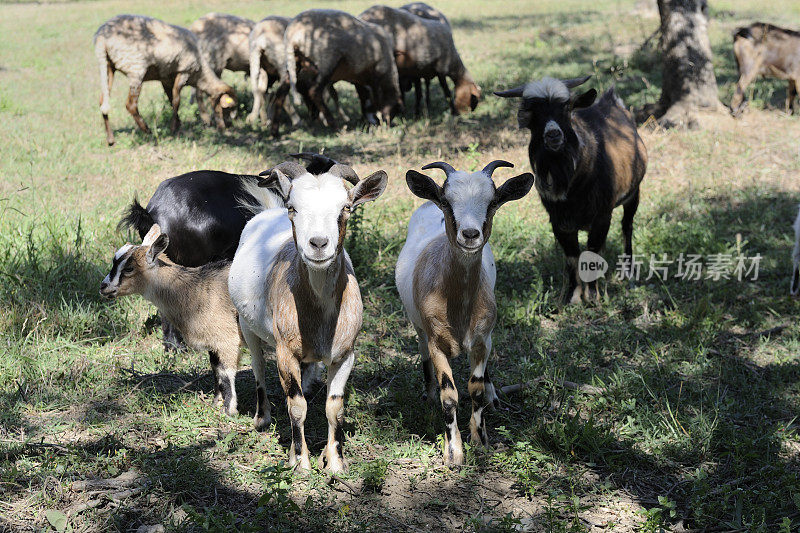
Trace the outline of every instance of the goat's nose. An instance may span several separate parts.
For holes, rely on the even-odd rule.
[[[310,239],[309,238],[309,242],[313,249],[314,248],[320,250],[322,249],[328,244],[329,240],[327,237],[314,237]]]
[[[544,136],[546,140],[551,141],[557,141],[561,139],[563,135],[562,136],[562,132],[558,129],[550,129],[545,132]]]
[[[462,235],[465,239],[473,239],[477,238],[480,234],[479,230],[474,228],[468,228],[470,229],[465,229],[461,231]]]
[[[100,288],[101,291],[103,291],[107,289],[109,284],[105,282],[102,282]]]

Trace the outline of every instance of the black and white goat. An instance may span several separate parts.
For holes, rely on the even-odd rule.
[[[227,284],[230,261],[219,261],[196,267],[187,267],[176,264],[163,254],[170,242],[168,237],[155,223],[144,237],[141,245],[126,244],[115,253],[111,270],[101,283],[100,292],[105,298],[112,299],[137,293],[155,305],[164,318],[178,329],[189,346],[199,350],[208,351],[215,378],[215,404],[222,404],[224,411],[231,416],[237,413],[237,398],[235,388],[235,379],[238,367],[240,338],[236,311],[230,299]]]
[[[470,433],[473,444],[488,445],[483,409],[488,403],[498,401],[486,368],[492,347],[491,336],[496,317],[496,303],[494,293],[496,270],[493,253],[488,243],[495,213],[506,202],[520,199],[531,190],[534,178],[529,172],[512,178],[497,188],[491,174],[499,167],[514,167],[510,163],[498,160],[490,163],[482,171],[471,173],[456,170],[447,163],[439,162],[427,165],[422,169],[441,168],[447,176],[441,187],[430,178],[413,170],[407,171],[406,180],[411,191],[419,197],[430,200],[415,211],[409,223],[407,239],[400,253],[396,267],[396,282],[405,310],[418,335],[427,398],[433,402],[438,384],[445,425],[445,464],[463,464],[463,447],[456,416],[458,397],[449,361],[461,352],[468,352],[471,368],[468,389],[472,402]]]
[[[250,350],[257,387],[258,402],[254,425],[261,430],[271,422],[270,407],[266,397],[264,349],[267,345],[274,346],[280,380],[286,397],[292,431],[290,464],[310,469],[309,454],[304,435],[307,405],[303,389],[309,373],[308,364],[322,361],[328,367],[326,413],[329,425],[328,440],[322,456],[331,472],[341,471],[344,467],[341,450],[343,439],[344,389],[355,361],[354,344],[362,323],[363,306],[358,285],[350,259],[343,247],[347,221],[354,208],[381,195],[387,184],[386,172],[378,171],[361,181],[350,166],[335,164],[315,175],[309,170],[324,159],[318,156],[307,169],[294,162],[285,162],[272,169],[260,184],[278,193],[287,207],[266,209],[249,221],[244,230],[230,270],[229,287],[231,298],[239,313],[239,322],[243,336]],[[354,183],[348,191],[346,182]]]
[[[536,187],[542,202],[549,215],[553,231],[567,258],[567,285],[566,300],[579,303],[581,296],[589,300],[599,297],[596,280],[584,287],[578,274],[579,245],[578,230],[588,231],[587,249],[598,254],[605,244],[614,208],[623,205],[622,229],[625,241],[624,253],[631,260],[633,219],[639,204],[639,188],[647,167],[647,153],[634,122],[621,101],[610,88],[596,103],[597,91],[591,89],[579,95],[571,95],[569,90],[587,81],[590,77],[562,80],[547,77],[507,91],[495,92],[496,96],[523,98],[518,113],[519,126],[530,129],[529,159],[536,175]],[[633,261],[629,262],[628,274],[632,273]]]

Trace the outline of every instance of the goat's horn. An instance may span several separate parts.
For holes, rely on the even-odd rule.
[[[511,163],[503,160],[494,160],[487,165],[483,168],[482,173],[486,174],[487,176],[491,178],[494,171],[499,167],[508,167],[512,168],[515,166]]]
[[[571,89],[581,85],[590,79],[592,75],[587,75],[589,76],[566,79],[560,80],[565,84],[568,89]]]
[[[329,173],[335,176],[346,180],[354,185],[359,184],[359,178],[355,171],[350,167],[344,164],[336,163],[328,169]]]
[[[286,161],[260,173],[259,176],[269,176],[273,170],[279,170],[291,180],[309,172],[300,164],[292,161]]]
[[[338,163],[337,161],[326,156],[320,154],[308,152],[301,152],[303,153],[291,154],[291,156],[308,161],[309,163],[306,170],[313,175],[318,175],[328,171],[333,165]]]
[[[422,170],[425,170],[433,168],[437,168],[443,170],[446,174],[447,178],[448,177],[457,171],[449,164],[444,162],[435,162],[426,165],[422,167]]]
[[[522,96],[524,89],[524,85],[503,91],[494,91],[494,95],[505,98],[520,97]]]

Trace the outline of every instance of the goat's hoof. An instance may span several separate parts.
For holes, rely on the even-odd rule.
[[[319,463],[332,474],[344,473],[346,469],[343,459],[334,452],[333,454],[329,454],[328,447],[327,444],[320,455]]]

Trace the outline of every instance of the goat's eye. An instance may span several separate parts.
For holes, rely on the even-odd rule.
[[[349,205],[345,205],[343,208],[343,211],[346,212],[351,212],[352,208],[353,207]]]
[[[134,271],[134,267],[132,266],[127,266],[123,268],[122,273],[128,275],[130,274]]]

